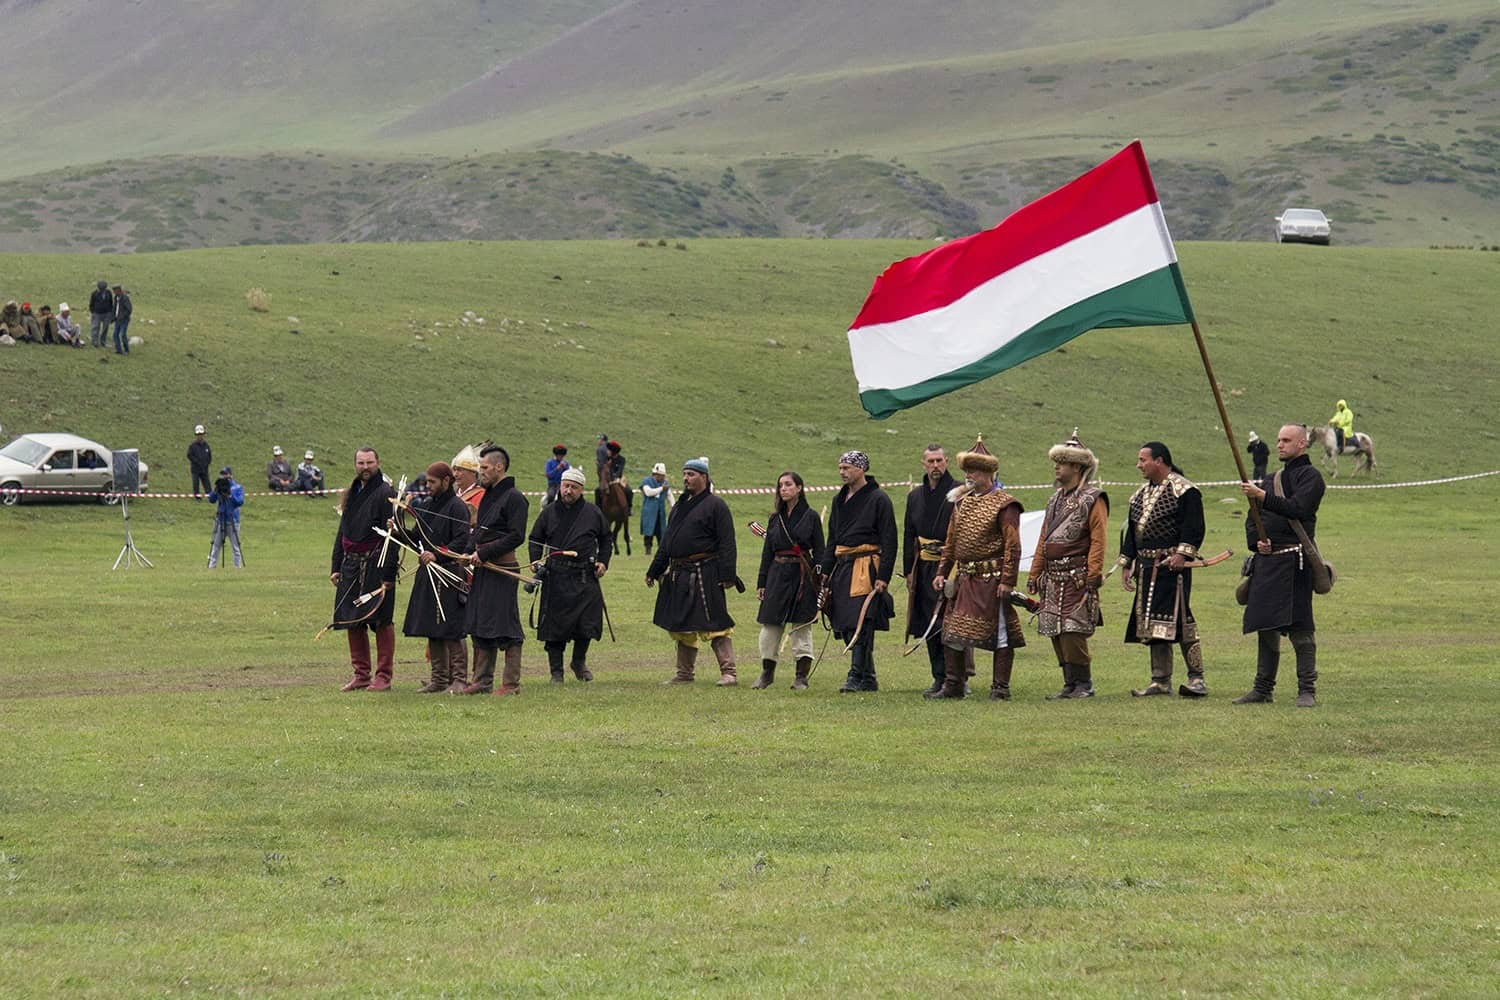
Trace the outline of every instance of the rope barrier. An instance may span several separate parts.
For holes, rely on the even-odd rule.
[[[0,495],[41,496],[67,496],[100,499],[108,497],[133,499],[213,499],[213,494],[200,494],[169,492],[115,493],[106,494],[100,491],[23,488],[0,489]],[[1327,489],[1364,490],[1426,487],[1480,479],[1500,475],[1500,469],[1482,472],[1431,479],[1384,483],[1327,483]],[[341,490],[305,491],[268,491],[246,492],[245,498],[286,497],[337,497]],[[723,495],[775,495],[776,487],[715,488],[713,492]],[[1040,484],[1020,484],[1003,486],[1008,491],[1054,490],[1055,483]],[[1197,487],[1237,487],[1239,480],[1195,481]],[[842,485],[811,485],[804,488],[807,493],[839,491]],[[1112,487],[1135,487],[1142,481],[1131,481],[1102,481],[1100,485]],[[888,487],[915,487],[918,481],[907,480],[882,483]],[[524,496],[540,498],[546,494],[541,491],[521,491]]]

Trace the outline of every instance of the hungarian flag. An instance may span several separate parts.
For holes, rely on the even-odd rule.
[[[1193,315],[1174,250],[1141,145],[1136,141],[1090,172],[1015,212],[995,227],[890,265],[879,277],[848,334],[862,406],[878,419],[989,377],[1056,348],[1090,329],[1190,323]]]

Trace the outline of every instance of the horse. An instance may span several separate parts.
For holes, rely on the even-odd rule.
[[[1343,451],[1339,453],[1336,446],[1337,438],[1335,430],[1327,426],[1309,427],[1310,445],[1321,445],[1323,449],[1322,466],[1331,472],[1333,479],[1338,477],[1338,454],[1355,454],[1355,473],[1362,469],[1373,474],[1376,467],[1376,463],[1373,440],[1368,434],[1357,432],[1345,439]]]
[[[629,523],[630,513],[630,495],[628,486],[621,480],[614,480],[599,490],[599,505],[611,534],[614,554],[618,554],[620,530],[624,529],[626,552],[627,556],[631,554]]]

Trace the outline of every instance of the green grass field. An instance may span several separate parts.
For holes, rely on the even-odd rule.
[[[331,609],[325,569],[335,520],[330,500],[252,498],[244,510],[245,571],[205,570],[211,514],[191,501],[146,498],[131,505],[133,535],[157,568],[109,571],[123,536],[118,508],[27,506],[0,511],[0,572],[12,608],[0,626],[0,919],[0,994],[15,996],[1083,995],[1484,996],[1500,978],[1493,723],[1500,697],[1493,668],[1497,478],[1405,490],[1329,491],[1318,536],[1342,573],[1337,591],[1318,602],[1322,706],[1298,712],[1282,687],[1274,706],[1230,706],[1253,674],[1253,641],[1241,636],[1230,567],[1202,573],[1195,594],[1213,697],[1202,703],[1129,698],[1148,670],[1144,651],[1120,644],[1127,596],[1111,581],[1095,652],[1098,699],[1047,703],[1060,678],[1041,639],[1018,653],[1014,703],[925,703],[926,666],[886,635],[879,642],[880,695],[836,695],[845,661],[830,647],[805,695],[754,690],[754,602],[734,597],[743,685],[666,690],[669,644],[651,625],[640,549],[605,578],[619,643],[596,646],[594,684],[547,685],[540,648],[528,643],[521,699],[420,697],[421,644],[401,641],[394,693],[339,695],[348,666],[339,635],[312,641]],[[859,414],[842,331],[878,270],[914,243],[690,242],[685,249],[617,243],[247,249],[113,258],[105,274],[134,288],[140,347],[128,358],[37,348],[0,351],[0,401],[6,431],[71,430],[141,449],[158,492],[187,486],[183,452],[195,421],[252,489],[271,446],[315,447],[338,483],[358,442],[376,442],[394,475],[489,435],[511,447],[526,489],[557,438],[584,452],[599,429],[622,439],[633,471],[707,452],[724,487],[762,486],[788,465],[829,484],[839,450],[864,446],[880,479],[907,479],[929,438],[958,448],[982,430],[1011,484],[1044,482],[1046,448],[1078,425],[1112,479],[1128,480],[1137,442],[1160,436],[1196,479],[1233,477],[1200,367],[1182,330],[1098,331],[1006,375],[876,424]],[[1382,482],[1498,468],[1488,326],[1500,302],[1496,255],[1185,244],[1179,251],[1239,436],[1291,416],[1318,419],[1343,395],[1379,443]],[[4,256],[0,273],[35,302],[82,296],[103,262],[75,257]],[[1242,503],[1210,487],[1208,547],[1243,549]],[[764,514],[765,498],[733,496],[736,524]],[[272,293],[271,313],[245,307],[250,285]],[[753,542],[742,531],[741,575],[753,575]]]

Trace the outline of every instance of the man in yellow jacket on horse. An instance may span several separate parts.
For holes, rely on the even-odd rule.
[[[1346,401],[1342,399],[1337,401],[1335,414],[1328,421],[1330,427],[1334,429],[1336,437],[1336,454],[1342,454],[1345,442],[1354,440],[1353,427],[1354,413],[1349,409]]]

